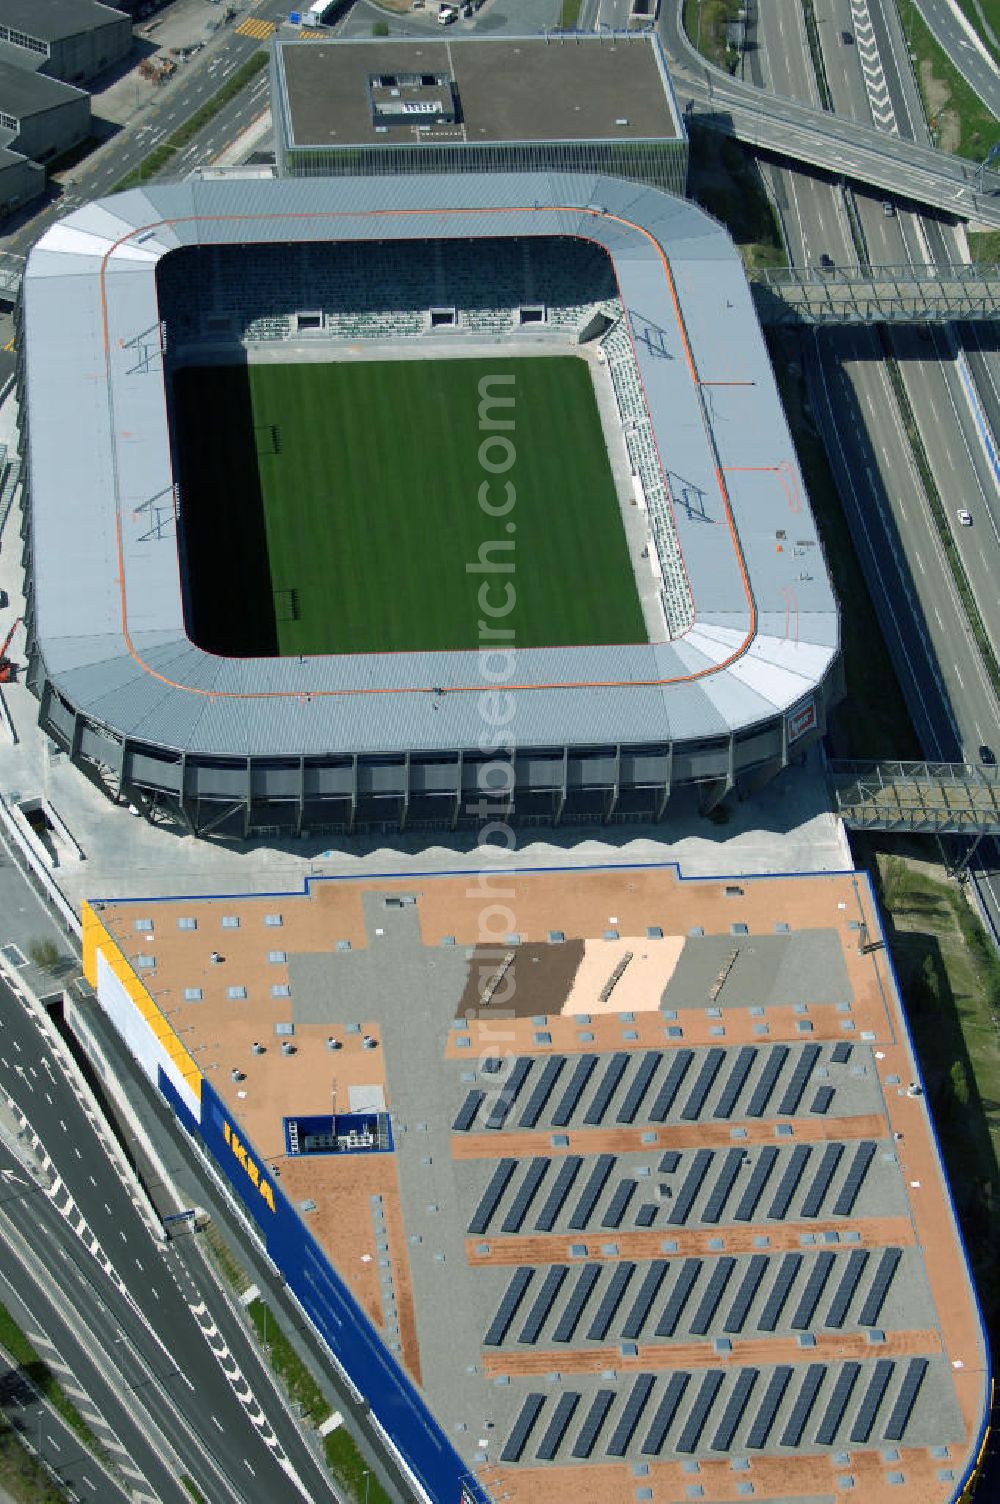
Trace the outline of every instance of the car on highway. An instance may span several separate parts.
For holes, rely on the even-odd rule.
[[[958,509],[957,514],[957,518],[960,524],[965,527],[971,526],[973,521],[971,513],[965,509]]]
[[[819,258],[819,268],[824,271],[829,271],[833,270],[835,264],[832,257],[827,253],[822,253]]]
[[[895,217],[895,207],[891,201],[886,200],[882,202],[882,209],[885,217]]]
[[[854,39],[852,33],[844,29],[841,33],[841,41],[843,45],[853,45]]]
[[[978,758],[981,765],[988,766],[996,766],[997,761],[996,756],[990,746],[983,744],[978,749]]]

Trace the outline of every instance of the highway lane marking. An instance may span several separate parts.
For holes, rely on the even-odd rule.
[[[223,1425],[214,1414],[211,1419],[220,1431],[220,1432],[224,1431]]]

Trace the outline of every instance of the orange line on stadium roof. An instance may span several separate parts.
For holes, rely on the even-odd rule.
[[[118,248],[133,239],[174,223],[235,222],[245,219],[311,220],[332,218],[359,219],[437,215],[477,215],[505,213],[576,213],[605,218],[636,231],[654,247],[663,267],[692,383],[697,388],[700,384],[669,262],[661,246],[646,227],[605,211],[582,206],[532,205],[503,210],[492,208],[451,209],[445,208],[348,211],[342,214],[297,213],[268,216],[219,215],[186,217],[136,226],[112,244],[102,257],[99,277],[102,330],[107,379],[110,385],[108,316],[106,278],[108,261]],[[203,688],[180,683],[150,666],[136,649],[129,633],[120,505],[116,487],[116,541],[122,632],[130,656],[150,677],[168,686],[212,700],[217,698],[238,700],[334,698],[404,694],[481,694],[483,684],[450,685],[440,691],[429,685],[399,685],[380,688],[349,688],[310,690],[233,691]],[[696,672],[656,679],[556,681],[505,685],[509,691],[605,688],[654,688],[693,682],[721,673],[745,654],[757,634],[757,610],[722,468],[717,463],[715,473],[750,613],[750,627],[742,643],[725,659]],[[781,466],[762,467],[780,473]]]

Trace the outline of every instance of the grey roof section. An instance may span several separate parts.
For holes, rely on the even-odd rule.
[[[572,41],[548,41],[542,37],[482,36],[454,39],[417,38],[382,41],[351,39],[276,42],[277,80],[289,124],[289,145],[295,147],[451,141],[470,145],[503,141],[550,141],[683,139],[684,132],[657,37],[650,33],[611,41],[595,35]],[[418,126],[413,121],[376,131],[369,105],[369,78],[401,73],[446,75],[455,81],[461,103],[459,123]]]
[[[6,57],[0,56],[0,110],[20,120],[45,112],[85,96],[85,92],[76,87],[14,64]]]
[[[121,11],[93,0],[0,0],[0,23],[43,41],[56,42],[111,24],[118,24],[129,18]]]
[[[667,644],[518,650],[514,668],[516,715],[508,730],[518,745],[665,742],[739,732],[806,705],[835,662],[838,636],[836,607],[742,266],[726,233],[697,207],[654,190],[606,178],[511,174],[359,179],[195,181],[136,190],[80,208],[43,234],[28,260],[24,288],[35,637],[50,678],[66,698],[114,734],[193,753],[236,756],[452,750],[476,745],[482,728],[478,697],[493,684],[476,651],[239,660],[213,657],[192,645],[185,633],[175,537],[151,535],[147,503],[168,494],[173,483],[164,382],[159,360],[141,357],[159,325],[156,261],[179,245],[325,238],[368,239],[556,234],[585,235],[609,249],[633,331],[637,360],[672,497],[697,619],[686,635]],[[691,364],[671,296],[668,262],[686,328]],[[642,320],[655,322],[661,335],[655,344],[635,335]]]

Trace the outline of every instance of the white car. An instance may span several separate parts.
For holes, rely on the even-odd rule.
[[[450,24],[457,20],[459,12],[453,5],[442,5],[438,13],[437,20],[439,24],[444,25]]]
[[[973,521],[971,513],[965,509],[959,509],[957,512],[957,517],[960,524],[965,527],[971,526]]]

